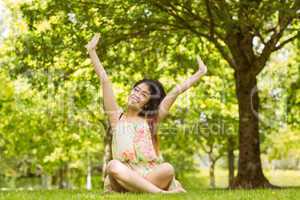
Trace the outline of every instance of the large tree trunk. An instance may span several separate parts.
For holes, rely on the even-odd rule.
[[[239,110],[239,153],[238,174],[234,181],[232,185],[233,188],[250,188],[267,187],[271,187],[271,185],[264,175],[262,169],[260,154],[259,122],[258,114],[259,106],[259,98],[257,90],[257,81],[256,76],[252,73],[248,71],[244,71],[240,70],[235,72],[236,86],[236,92],[238,100]]]

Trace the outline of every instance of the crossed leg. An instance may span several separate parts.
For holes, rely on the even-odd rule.
[[[170,164],[166,162],[161,164],[156,167],[150,172],[145,176],[145,178],[158,187],[162,189],[167,190],[172,180],[175,175],[175,171],[173,166]]]
[[[123,191],[124,188],[128,191],[133,192],[142,192],[159,193],[163,193],[164,191],[149,181],[133,170],[129,168],[121,162],[117,160],[111,160],[108,164],[106,169],[109,176],[112,181],[111,184],[113,184],[112,187],[118,191]]]
[[[177,187],[170,190],[169,191],[169,187],[172,182],[175,175],[175,171],[173,166],[169,163],[167,162],[165,162],[159,165],[146,175],[145,178],[157,186],[162,189],[167,190],[166,194],[167,193],[179,193],[183,192],[185,193],[187,192],[177,180],[175,180]]]
[[[117,160],[111,160],[108,164],[107,168],[107,172],[111,181],[112,187],[114,191],[121,192],[128,192],[126,191],[134,192],[139,192],[162,193],[174,193],[187,192],[181,187],[180,187],[170,191],[166,191],[170,184],[175,174],[174,169],[172,165],[166,162],[159,165],[144,177],[139,174],[133,170],[129,168],[121,162]]]

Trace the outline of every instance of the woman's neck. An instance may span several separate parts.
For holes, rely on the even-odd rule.
[[[130,118],[134,118],[138,117],[139,111],[139,110],[128,107],[127,108],[124,114],[126,115],[126,117]]]

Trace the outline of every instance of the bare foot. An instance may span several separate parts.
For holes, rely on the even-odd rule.
[[[172,190],[167,191],[163,191],[163,193],[167,194],[174,193],[186,193],[187,191],[181,187],[177,187],[179,188],[176,188]]]

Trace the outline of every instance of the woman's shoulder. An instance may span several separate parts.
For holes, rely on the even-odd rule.
[[[119,123],[120,119],[122,116],[124,112],[124,109],[120,107],[118,107],[117,111],[115,112],[117,112],[115,116],[116,116],[114,122],[110,124],[110,126],[113,131],[116,130],[117,126]]]

